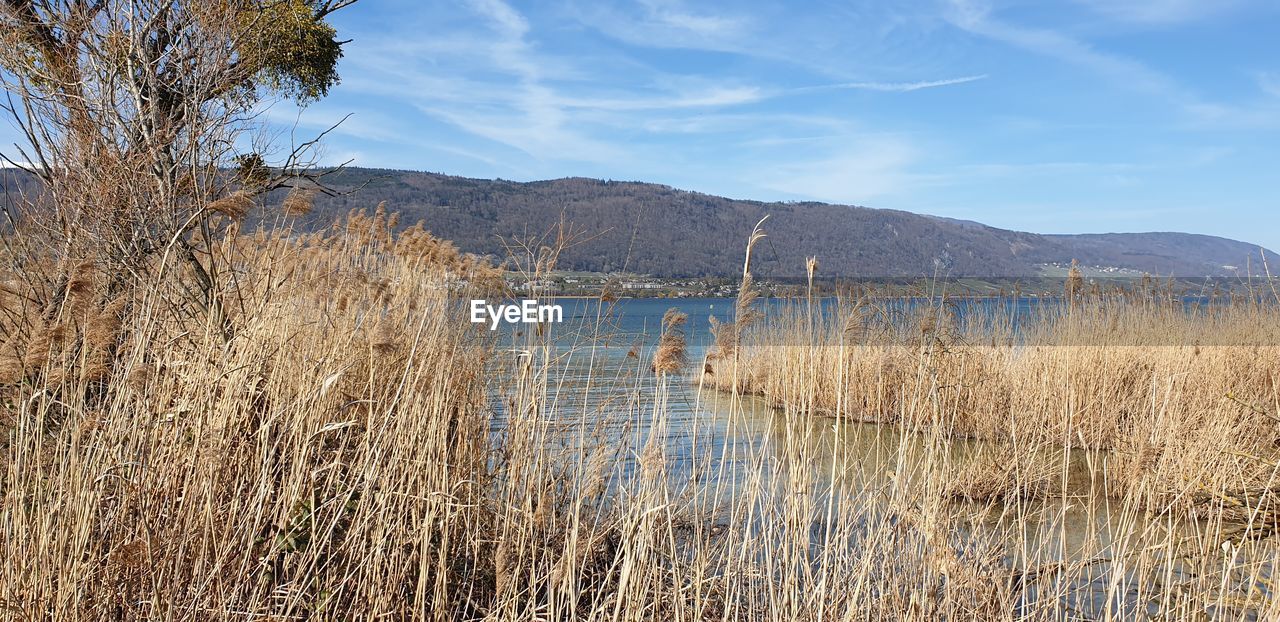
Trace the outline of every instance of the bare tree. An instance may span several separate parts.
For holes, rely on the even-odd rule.
[[[4,159],[37,175],[43,184],[40,198],[27,201],[33,209],[27,226],[40,222],[49,241],[48,260],[63,267],[50,284],[48,298],[53,305],[65,297],[71,266],[90,260],[110,278],[109,290],[120,289],[171,257],[185,262],[197,303],[221,316],[216,296],[218,269],[211,253],[201,249],[219,225],[242,217],[257,195],[307,177],[315,156],[315,140],[274,151],[270,140],[262,141],[264,104],[279,97],[306,102],[322,97],[338,79],[336,68],[343,46],[325,17],[356,0],[0,0],[0,83],[6,92],[0,104],[26,140]]]

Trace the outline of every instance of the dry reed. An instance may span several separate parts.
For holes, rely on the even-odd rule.
[[[1277,543],[1266,527],[1273,503],[1254,485],[1275,467],[1276,371],[1265,352],[1217,347],[1028,349],[961,343],[962,325],[937,315],[883,342],[865,306],[812,331],[808,310],[735,329],[733,385],[766,397],[694,391],[691,420],[678,421],[680,317],[668,313],[653,375],[637,357],[608,363],[610,304],[574,331],[571,344],[532,331],[501,345],[467,323],[464,301],[494,273],[418,228],[402,232],[382,209],[313,236],[266,232],[209,242],[236,275],[220,283],[234,329],[228,341],[207,319],[170,312],[171,283],[131,289],[108,301],[100,283],[86,288],[81,318],[60,319],[41,305],[5,300],[28,315],[6,324],[6,346],[23,364],[4,385],[5,470],[0,477],[0,610],[10,619],[839,620],[1011,620],[1164,618],[1264,619],[1279,612],[1272,596]],[[987,450],[962,451],[969,435],[1001,439]],[[1221,317],[1223,331],[1271,313]],[[739,310],[754,311],[748,269]],[[101,348],[106,374],[83,374]],[[894,425],[866,427],[853,418],[881,419]],[[1099,478],[1081,464],[1108,463]]]

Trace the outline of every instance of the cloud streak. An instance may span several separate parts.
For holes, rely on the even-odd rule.
[[[898,136],[860,136],[853,134],[832,142],[828,151],[823,155],[769,170],[758,172],[755,176],[759,184],[766,188],[800,197],[809,197],[829,202],[859,205],[865,205],[879,198],[899,193],[912,182],[913,176],[909,171],[918,158],[918,148],[905,138]]]
[[[988,79],[988,74],[981,74],[954,78],[928,81],[900,82],[854,82],[828,85],[799,90],[847,89],[866,90],[884,92],[906,92],[964,84]]]
[[[974,34],[1043,55],[1088,68],[1131,87],[1163,95],[1171,95],[1183,100],[1192,99],[1172,78],[1151,68],[1137,60],[1100,51],[1087,43],[1053,30],[1023,27],[992,18],[990,4],[981,0],[949,0],[948,21],[957,27]]]
[[[1276,125],[1272,107],[1253,104],[1236,104],[1206,99],[1171,75],[1159,70],[1136,58],[1103,51],[1088,42],[1056,30],[1022,26],[992,17],[992,3],[988,0],[947,0],[949,9],[945,17],[949,23],[967,32],[1086,69],[1122,88],[1151,95],[1164,100],[1194,124],[1224,127],[1272,127]],[[1164,3],[1172,5],[1181,3],[1171,0]]]
[[[1075,1],[1102,15],[1121,22],[1152,26],[1166,26],[1183,24],[1238,10],[1250,4],[1250,0],[1077,0]]]
[[[1212,206],[1226,201],[1264,221],[1274,215],[1258,211],[1275,197],[1269,164],[1277,158],[1273,131],[1280,130],[1280,66],[1255,52],[1270,44],[1262,0],[1223,0],[1231,6],[1176,0],[1079,0],[1053,4],[1006,0],[921,0],[815,3],[802,12],[775,0],[715,6],[686,0],[571,0],[566,3],[523,3],[512,0],[390,0],[394,8],[373,7],[358,28],[339,28],[354,39],[342,62],[343,82],[328,99],[294,118],[272,115],[272,123],[315,129],[352,111],[356,114],[330,136],[337,152],[373,157],[361,163],[524,180],[575,175],[646,180],[718,194],[763,199],[821,199],[948,214],[1001,226],[1017,226],[1027,204],[1095,205],[1099,217],[1081,227],[1097,228],[1106,223],[1105,208],[1194,200]],[[1247,9],[1256,18],[1233,23],[1229,36],[1199,21],[1243,18]],[[1229,158],[1209,149],[1198,168],[1190,160],[1209,147],[1234,149]],[[1213,47],[1188,55],[1189,42]],[[1141,41],[1120,36],[1142,30]],[[1203,229],[1190,219],[1181,228]]]

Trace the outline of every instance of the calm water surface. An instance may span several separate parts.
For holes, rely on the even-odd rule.
[[[610,304],[591,299],[558,299],[565,312],[564,322],[552,328],[550,347],[526,345],[549,343],[515,328],[504,336],[505,376],[510,380],[531,369],[544,370],[548,381],[546,401],[538,403],[538,420],[569,433],[545,435],[573,455],[576,444],[607,443],[629,448],[618,453],[615,484],[635,474],[641,448],[652,441],[661,444],[671,481],[707,486],[709,478],[726,505],[743,486],[756,486],[779,475],[787,453],[801,444],[812,467],[807,481],[818,498],[839,494],[842,504],[868,498],[910,476],[902,470],[942,454],[956,468],[975,460],[992,460],[997,454],[992,443],[962,440],[939,444],[923,435],[904,432],[898,426],[839,421],[826,418],[786,414],[753,397],[740,397],[697,386],[695,378],[712,340],[710,317],[730,321],[735,300],[724,298],[626,299]],[[996,513],[983,523],[987,529],[1019,529],[1018,546],[1035,549],[1037,565],[1056,559],[1079,559],[1078,551],[1103,552],[1111,541],[1144,529],[1161,528],[1160,518],[1112,507],[1100,492],[1106,454],[1045,448],[1068,465],[1054,500],[1019,503],[1017,522]],[[689,375],[659,385],[649,367],[659,337],[663,315],[673,307],[687,315]],[[1075,586],[1079,608],[1098,611],[1113,578],[1103,570],[1087,585]],[[522,407],[509,399],[509,387],[495,391],[495,431],[513,427]],[[1135,591],[1110,605],[1138,615],[1144,608]],[[1018,305],[982,308],[1002,313],[1027,313],[1037,302],[1021,301]],[[766,299],[760,306],[768,313],[793,303]],[[1165,525],[1171,533],[1193,533],[1199,525]],[[1010,551],[1009,564],[1019,566],[1018,551]],[[815,539],[820,541],[823,525],[815,525]]]

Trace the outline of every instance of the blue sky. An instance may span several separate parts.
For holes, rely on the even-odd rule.
[[[360,164],[522,180],[575,176],[651,181],[738,198],[823,200],[930,213],[1038,232],[1182,230],[1229,236],[1280,249],[1280,173],[1280,10],[1274,2],[1178,0],[1066,0],[1062,1],[916,0],[885,2],[681,2],[677,0],[606,0],[546,3],[494,0],[403,2],[380,0],[359,3],[335,19],[340,30],[353,39],[342,66],[343,83],[329,98],[303,112],[302,123],[313,128],[355,113],[329,140],[329,160],[353,158]]]
[[[1001,227],[1051,233],[1176,230],[1231,236],[1280,250],[1280,171],[1280,4],[1269,0],[918,0],[832,2],[631,0],[520,2],[497,0],[365,0],[332,18],[347,44],[340,84],[330,97],[299,112],[281,103],[269,112],[274,121],[312,132],[353,113],[327,140],[325,160],[519,180],[579,176],[648,181],[738,198],[770,200],[815,199],[971,219]]]

